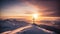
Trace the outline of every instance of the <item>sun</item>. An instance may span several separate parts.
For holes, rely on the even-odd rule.
[[[33,14],[33,18],[36,19],[38,18],[38,14]]]

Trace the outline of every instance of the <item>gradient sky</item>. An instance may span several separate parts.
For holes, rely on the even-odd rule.
[[[46,16],[49,17],[47,16],[51,17],[55,16],[56,17],[60,17],[59,13],[60,15],[59,11],[60,13],[59,8],[59,1],[55,0],[2,0],[0,3],[1,3],[0,7],[1,5],[1,16],[28,16],[34,13],[37,13],[42,16]]]

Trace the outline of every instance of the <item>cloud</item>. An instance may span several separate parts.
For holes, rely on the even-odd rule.
[[[19,6],[25,6],[27,8],[27,7],[30,8],[31,7],[31,9],[28,10],[24,10],[27,11],[28,13],[25,13],[25,14],[28,14],[28,13],[34,13],[29,11],[30,10],[32,9],[32,10],[35,10],[35,9],[32,9],[33,6],[34,8],[39,9],[37,10],[38,13],[42,13],[43,14],[43,16],[60,16],[59,14],[58,5],[57,3],[59,2],[56,0],[55,2],[54,0],[9,0],[10,1],[6,0],[6,1],[2,1],[2,7],[3,9],[5,8],[6,9],[6,7],[9,7],[15,5],[21,4]],[[24,5],[24,3],[27,4],[28,6],[26,6]],[[15,10],[15,8],[13,8]],[[28,6],[29,6],[29,7]],[[16,9],[17,10],[17,9]],[[19,12],[20,13],[20,12]]]

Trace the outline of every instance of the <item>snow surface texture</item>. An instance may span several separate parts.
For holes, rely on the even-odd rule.
[[[27,25],[29,26],[21,27],[11,31],[7,31],[0,34],[57,34],[51,31],[49,31],[45,29],[39,27],[35,25]]]

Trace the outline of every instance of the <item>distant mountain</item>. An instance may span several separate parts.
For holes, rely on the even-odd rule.
[[[13,30],[17,28],[22,27],[28,25],[30,24],[24,21],[19,21],[15,19],[9,19],[1,20],[0,18],[0,32],[9,31],[9,30]]]
[[[53,20],[55,21],[49,20],[42,20],[38,22],[42,24],[39,25],[43,24],[42,25],[52,26],[56,28],[56,29],[60,29],[60,20]]]

